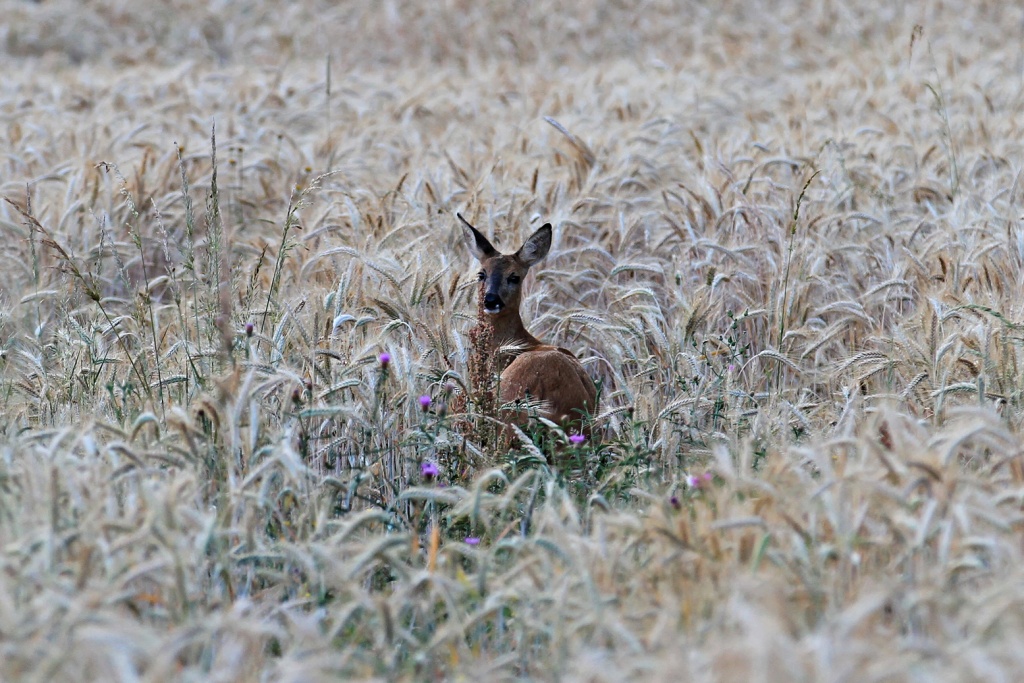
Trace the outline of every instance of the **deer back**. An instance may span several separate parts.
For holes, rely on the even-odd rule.
[[[588,421],[587,417],[597,414],[597,392],[594,383],[577,358],[568,350],[551,346],[546,346],[535,350],[525,352],[517,356],[502,373],[500,379],[500,397],[503,403],[534,400],[541,401],[539,415],[571,431],[581,432]]]

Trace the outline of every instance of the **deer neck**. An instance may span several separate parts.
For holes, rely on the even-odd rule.
[[[496,355],[502,347],[514,346],[519,348],[502,353],[504,364],[525,351],[530,351],[542,346],[541,342],[529,333],[525,328],[518,310],[513,310],[499,315],[490,315],[482,312],[478,323],[489,332],[489,346],[488,350],[492,355]]]

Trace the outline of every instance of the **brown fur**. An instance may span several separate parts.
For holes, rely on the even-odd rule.
[[[531,397],[545,402],[539,414],[573,432],[589,431],[583,419],[597,409],[597,392],[593,381],[585,371],[577,358],[565,349],[548,346],[544,346],[535,350],[526,352],[515,358],[501,374],[500,393],[501,402],[506,403]],[[521,422],[525,416],[521,412],[516,421]]]
[[[550,246],[551,227],[548,223],[532,235],[514,255],[504,255],[495,250],[490,242],[460,215],[467,244],[481,263],[480,312],[480,327],[490,327],[488,355],[495,359],[501,372],[499,398],[502,404],[520,401],[540,401],[539,416],[560,425],[569,432],[589,432],[586,417],[597,413],[597,387],[574,354],[563,348],[543,344],[525,329],[520,315],[521,283],[530,267],[545,257]],[[531,412],[524,409],[509,416],[508,421],[524,426],[529,422]],[[495,304],[489,313],[484,300]]]

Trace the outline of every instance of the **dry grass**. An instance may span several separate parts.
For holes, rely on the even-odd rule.
[[[1008,3],[722,3],[714,10],[668,2],[444,2],[150,3],[5,0],[0,122],[0,482],[0,680],[409,680],[1016,681],[1024,667],[1024,518],[1021,171],[1022,11]],[[547,220],[556,226],[552,254],[530,281],[523,313],[536,335],[574,350],[602,385],[601,441],[581,448],[582,471],[549,472],[531,442],[498,452],[468,390],[474,266],[459,241],[456,210],[507,247]]]

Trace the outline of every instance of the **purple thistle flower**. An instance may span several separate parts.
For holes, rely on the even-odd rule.
[[[435,477],[439,474],[439,469],[435,463],[428,461],[424,461],[421,465],[421,474],[429,480]]]
[[[582,434],[573,434],[568,437],[570,442],[574,445],[578,446],[586,440],[586,436]]]
[[[677,496],[672,496],[669,501],[672,507],[677,510],[681,509],[681,505],[680,500]]]
[[[380,364],[383,368],[387,367],[391,361],[391,357],[389,353],[384,352],[379,355],[378,359]]]
[[[468,545],[474,546],[480,543],[480,537],[465,537],[464,542]]]
[[[431,396],[427,395],[423,395],[419,397],[419,403],[423,411],[423,412],[427,412],[432,402]]]
[[[254,333],[254,326],[252,322],[247,322],[245,325],[245,332],[246,336],[251,338]]]
[[[706,472],[700,475],[686,475],[685,482],[688,487],[695,489],[703,488],[712,482],[714,475],[710,472]]]

